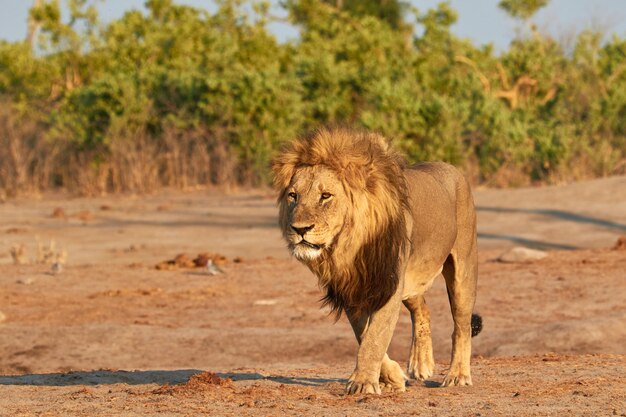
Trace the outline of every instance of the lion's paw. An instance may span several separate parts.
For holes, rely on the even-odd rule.
[[[471,375],[468,373],[467,375],[456,373],[449,372],[444,378],[443,383],[442,381],[441,387],[458,386],[471,386],[472,382]]]
[[[355,371],[350,378],[346,386],[346,393],[349,394],[381,394],[381,389],[378,381],[376,377],[369,376]]]
[[[434,360],[431,353],[431,355],[417,355],[416,354],[417,358],[411,357],[409,364],[408,371],[410,378],[418,380],[426,380],[434,374],[435,364]]]
[[[346,387],[346,392],[349,394],[361,394],[359,393],[368,394],[381,394],[381,390],[380,386],[378,382],[367,382],[353,381],[349,381]]]
[[[404,392],[406,389],[406,385],[407,377],[398,363],[392,360],[388,359],[382,363],[381,371],[380,376],[380,384],[382,388],[387,389],[393,391],[397,391]]]

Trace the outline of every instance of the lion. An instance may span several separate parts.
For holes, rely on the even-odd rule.
[[[322,301],[339,317],[344,311],[359,343],[355,369],[346,386],[347,393],[381,393],[381,388],[404,391],[408,379],[400,365],[388,357],[387,352],[399,314],[401,302],[409,310],[412,321],[412,342],[407,375],[414,379],[425,380],[433,375],[435,364],[433,356],[429,312],[423,296],[438,275],[444,274],[454,323],[450,366],[441,386],[472,385],[470,370],[472,314],[476,296],[477,274],[476,214],[469,184],[461,173],[453,166],[440,162],[425,163],[409,166],[381,135],[365,131],[342,128],[323,128],[288,143],[272,162],[274,185],[278,192],[279,223],[290,252],[315,274],[325,295]]]

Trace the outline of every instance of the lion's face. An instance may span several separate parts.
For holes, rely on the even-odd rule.
[[[316,259],[325,251],[331,251],[336,238],[341,232],[344,226],[349,205],[347,195],[341,182],[333,171],[321,165],[298,168],[295,172],[289,185],[285,190],[281,207],[284,212],[281,218],[282,231],[290,249],[295,257],[304,261]]]

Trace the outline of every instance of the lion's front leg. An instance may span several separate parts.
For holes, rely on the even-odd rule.
[[[400,366],[389,358],[386,353],[397,321],[400,307],[400,291],[399,289],[381,309],[371,314],[363,314],[358,316],[353,313],[346,311],[359,345],[356,367],[345,389],[349,394],[360,393],[381,393],[381,381],[384,387],[400,390],[404,390],[405,377]]]

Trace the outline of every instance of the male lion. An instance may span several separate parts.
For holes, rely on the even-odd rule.
[[[410,377],[423,380],[433,375],[434,368],[429,313],[423,296],[440,272],[445,277],[454,323],[452,356],[450,368],[443,381],[442,386],[470,385],[471,319],[475,299],[477,278],[476,217],[469,185],[456,168],[444,163],[424,163],[409,167],[389,146],[386,140],[377,134],[338,128],[327,128],[288,143],[272,164],[275,185],[279,192],[279,222],[291,253],[315,274],[326,294],[323,299],[338,315],[345,311],[360,345],[355,370],[350,377],[346,389],[348,393],[381,393],[381,387],[404,391],[407,378],[398,364],[386,354],[399,313],[401,301],[409,309],[413,325],[412,344],[408,369]]]

